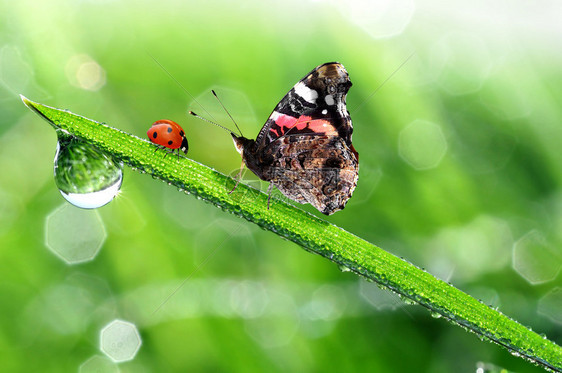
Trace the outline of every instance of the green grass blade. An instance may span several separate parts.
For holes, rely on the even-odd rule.
[[[562,372],[562,348],[485,304],[413,265],[342,229],[284,202],[273,199],[268,210],[266,194],[242,184],[232,194],[228,193],[235,184],[232,179],[206,166],[184,157],[168,156],[164,158],[158,153],[154,154],[154,145],[148,141],[75,114],[36,103],[22,97],[26,105],[58,129],[78,137],[113,155],[117,159],[138,170],[148,173],[206,201],[243,218],[298,244],[306,250],[320,255],[345,268],[394,291],[402,296],[410,299],[453,322],[477,334],[506,348],[511,352],[547,369]]]

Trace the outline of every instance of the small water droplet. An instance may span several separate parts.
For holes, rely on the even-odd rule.
[[[432,318],[438,319],[442,317],[442,315],[440,313],[433,311],[430,312]]]
[[[351,272],[351,268],[348,267],[342,264],[338,265],[338,266],[341,272]]]
[[[114,160],[105,152],[81,140],[59,133],[56,153],[54,161],[54,172],[55,182],[62,196],[70,203],[78,207],[90,209],[100,207],[110,202],[119,192],[123,179],[122,165]]]
[[[405,304],[410,305],[415,305],[418,303],[410,298],[404,296],[403,298],[402,298]]]

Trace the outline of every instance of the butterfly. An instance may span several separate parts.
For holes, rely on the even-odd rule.
[[[278,104],[271,114],[255,140],[250,139],[231,133],[236,148],[242,157],[243,164],[261,179],[270,182],[269,195],[274,184],[287,198],[302,204],[309,203],[322,213],[328,215],[343,209],[357,185],[359,164],[358,155],[352,144],[352,122],[346,106],[346,95],[352,85],[347,72],[342,64],[335,62],[319,65],[297,83],[293,87]]]

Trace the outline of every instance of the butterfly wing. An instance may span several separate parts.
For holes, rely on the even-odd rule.
[[[263,176],[270,181],[287,197],[299,203],[309,203],[324,214],[329,215],[342,209],[351,196],[357,184],[358,176],[358,159],[341,137],[328,135],[311,136],[306,134],[289,135],[276,140],[266,151],[266,157],[270,157],[274,160],[271,165],[264,168]]]
[[[352,84],[346,69],[339,63],[333,62],[318,66],[297,83],[278,104],[273,111],[257,137],[256,144],[258,148],[264,148],[277,139],[290,134],[335,135],[342,137],[348,146],[351,147],[352,123],[346,107],[346,95]]]
[[[356,187],[358,176],[358,155],[351,142],[353,129],[351,119],[346,107],[346,95],[351,85],[348,74],[343,65],[333,62],[318,66],[297,83],[277,105],[260,132],[255,141],[233,135],[235,143],[242,156],[247,167],[262,179],[273,183],[285,196],[299,203],[309,203],[323,213],[329,215],[344,208]]]

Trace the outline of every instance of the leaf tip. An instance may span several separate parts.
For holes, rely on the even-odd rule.
[[[40,108],[44,107],[44,106],[38,103],[32,101],[28,99],[24,96],[20,94],[20,97],[25,105],[31,110],[46,120],[54,126],[54,122],[43,113],[40,109]]]
[[[20,97],[23,102],[26,106],[31,108],[32,105],[33,107],[32,102],[33,101],[31,101],[21,94],[20,93]]]
[[[24,104],[31,110],[39,113],[39,111],[37,107],[37,103],[30,100],[21,94],[20,93],[20,97]]]

